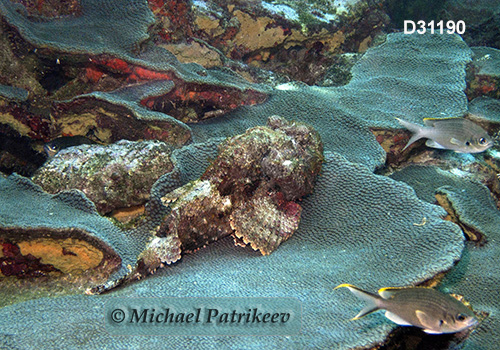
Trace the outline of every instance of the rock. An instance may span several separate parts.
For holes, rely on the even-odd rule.
[[[116,209],[144,204],[148,199],[151,188],[155,181],[163,174],[172,170],[173,166],[170,160],[171,147],[164,143],[157,141],[149,141],[135,142],[123,140],[109,146],[94,145],[82,145],[63,149],[45,163],[33,176],[33,181],[41,186],[46,191],[50,193],[57,193],[64,190],[75,189],[81,190],[90,200],[94,202],[100,213],[108,213]]]

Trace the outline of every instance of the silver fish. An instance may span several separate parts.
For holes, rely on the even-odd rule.
[[[487,132],[478,125],[469,120],[462,118],[447,118],[441,119],[425,118],[424,121],[425,126],[421,126],[398,118],[396,118],[400,124],[413,133],[408,143],[403,149],[403,151],[416,141],[422,138],[427,138],[426,145],[433,148],[453,150],[458,153],[477,153],[482,152],[493,146],[494,142]]]
[[[48,157],[52,157],[56,154],[62,149],[74,146],[85,144],[95,144],[96,142],[84,136],[64,136],[55,139],[51,141],[44,144],[44,150]]]
[[[341,284],[334,289],[345,287],[349,289],[354,295],[366,302],[366,306],[352,319],[356,320],[362,317],[380,309],[386,310],[385,317],[399,325],[420,327],[427,333],[432,334],[455,333],[476,325],[478,321],[473,312],[461,302],[449,295],[440,292],[431,288],[383,288],[378,291],[379,296],[362,290],[350,284]]]

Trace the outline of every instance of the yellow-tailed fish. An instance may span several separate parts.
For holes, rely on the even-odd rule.
[[[493,146],[494,142],[487,132],[478,125],[469,120],[462,118],[447,118],[441,119],[425,118],[424,121],[425,126],[421,126],[398,118],[396,118],[400,124],[413,133],[408,143],[403,149],[404,150],[416,141],[422,138],[427,138],[426,145],[433,148],[452,150],[459,153],[477,153],[482,152]]]
[[[449,295],[440,292],[431,288],[422,288],[418,287],[410,288],[383,288],[379,290],[377,295],[364,291],[352,285],[346,284],[341,284],[334,289],[343,287],[347,288],[356,296],[366,302],[366,306],[352,319],[357,320],[364,316],[381,309],[386,310],[385,315],[388,319],[399,325],[408,326],[415,326],[421,328],[427,333],[432,334],[455,333],[476,325],[478,321],[473,312],[461,302]]]

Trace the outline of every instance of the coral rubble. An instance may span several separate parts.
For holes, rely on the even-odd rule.
[[[366,2],[356,1],[329,3],[318,1],[269,1],[239,2],[235,3],[226,1],[214,2],[195,1],[192,8],[192,20],[187,25],[192,33],[190,36],[211,44],[213,48],[225,56],[234,59],[242,60],[252,66],[271,70],[284,74],[294,80],[299,80],[313,85],[325,72],[325,66],[330,64],[334,55],[344,49],[364,51],[373,38],[388,24],[389,19],[378,6]]]

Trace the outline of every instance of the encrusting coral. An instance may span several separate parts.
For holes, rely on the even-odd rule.
[[[43,276],[45,271],[59,271],[65,274],[79,272],[90,269],[100,269],[102,274],[114,279],[128,272],[126,266],[135,263],[137,256],[144,247],[147,237],[137,235],[131,237],[98,214],[94,205],[79,190],[64,191],[54,195],[48,194],[28,179],[17,175],[12,175],[8,178],[0,177],[0,185],[2,196],[2,204],[0,208],[0,238],[3,249],[2,264],[9,267],[1,270],[3,274],[21,277],[28,276]]]

